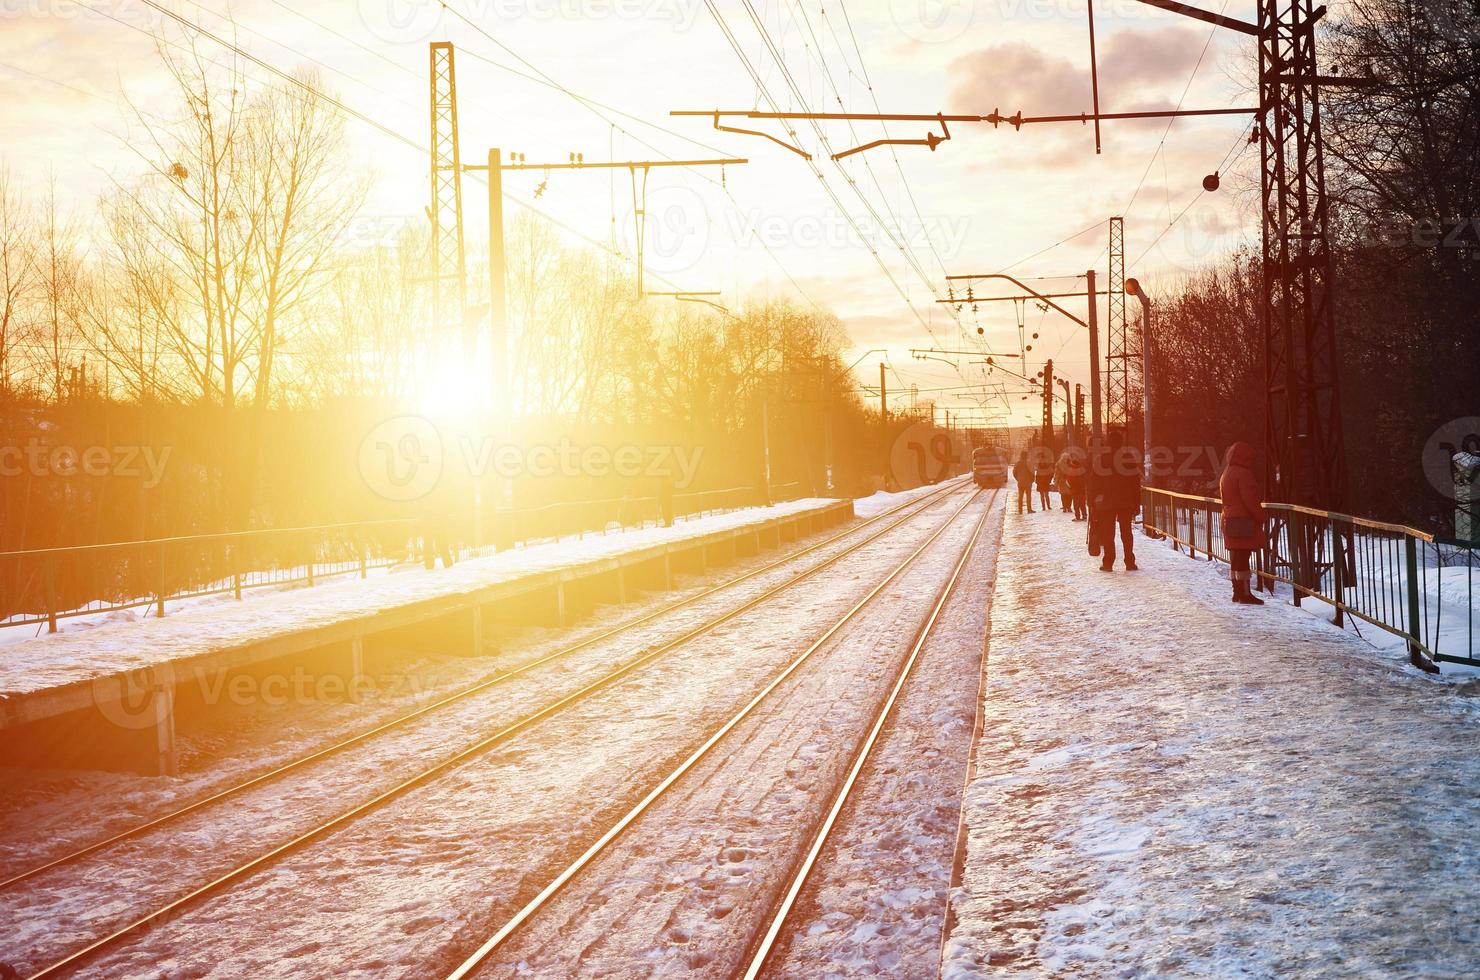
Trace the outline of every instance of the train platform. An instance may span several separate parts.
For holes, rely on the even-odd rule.
[[[685,520],[670,527],[649,527],[523,547],[429,571],[412,562],[367,580],[346,579],[307,587],[249,594],[240,601],[218,596],[157,618],[142,614],[9,643],[0,648],[0,764],[120,768],[169,773],[174,766],[174,693],[186,683],[270,665],[334,674],[338,696],[353,699],[365,670],[365,657],[379,648],[436,648],[438,652],[470,655],[482,650],[484,616],[513,616],[561,626],[602,602],[623,602],[628,592],[669,589],[675,571],[701,571],[853,519],[853,501],[811,498]],[[106,759],[70,752],[68,746],[104,745]]]
[[[943,958],[943,976],[1471,975],[1480,950],[1480,877],[1473,830],[1480,818],[1480,756],[1473,752],[1480,696],[1474,678],[1424,676],[1400,652],[1379,648],[1280,597],[1258,608],[1231,604],[1226,566],[1191,559],[1137,533],[1138,572],[1102,572],[1083,546],[1083,525],[1058,512],[1006,516],[991,616],[983,727],[965,800],[966,849]]]

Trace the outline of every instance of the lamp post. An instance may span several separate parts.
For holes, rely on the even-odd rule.
[[[1151,452],[1155,444],[1152,435],[1152,378],[1150,368],[1151,324],[1152,302],[1136,278],[1126,278],[1125,291],[1140,300],[1143,312],[1141,346],[1143,401],[1143,481],[1149,483],[1151,474]]]

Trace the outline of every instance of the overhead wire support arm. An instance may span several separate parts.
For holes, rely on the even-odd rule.
[[[1016,353],[1000,353],[991,351],[931,348],[911,348],[909,353],[913,356],[928,354],[938,354],[993,358],[998,357],[1010,357],[1019,358],[1024,355]]]
[[[710,307],[727,316],[738,319],[734,313],[721,303],[712,298],[720,296],[721,291],[648,291],[643,294],[650,297],[664,297],[671,298],[678,302],[685,302],[701,304]]]
[[[994,302],[1016,302],[1029,299],[1068,298],[1080,298],[1086,296],[1086,292],[1081,290],[1076,292],[1065,292],[1041,293],[1034,296],[992,296],[988,297],[976,296],[938,299],[934,302],[942,304],[954,304],[958,305]],[[1096,296],[1102,296],[1107,294],[1102,290],[1096,290]],[[961,277],[947,277],[951,278],[963,278]]]
[[[718,131],[738,134],[759,136],[767,139],[800,156],[809,161],[812,159],[812,154],[769,133],[762,131],[722,125],[720,121],[720,112],[716,109],[713,113],[713,128]]]
[[[740,165],[750,162],[745,158],[716,158],[712,159],[677,160],[587,161],[577,159],[558,163],[537,163],[519,162],[503,163],[498,166],[501,171],[541,171],[591,169],[644,169],[660,167],[687,167]],[[488,169],[488,164],[464,164],[461,168],[465,171],[483,171]]]
[[[1072,313],[1053,301],[1051,296],[1060,294],[1045,294],[1033,289],[1017,278],[1004,273],[989,273],[984,274],[952,275],[947,277],[947,281],[996,279],[1006,281],[1019,288],[1029,295],[1024,297],[992,297],[992,301],[999,299],[1031,299],[1045,304],[1085,329],[1089,329],[1089,322]],[[1090,290],[1061,294],[1068,297],[1088,297]],[[980,302],[986,300],[964,300],[959,297],[945,302]],[[1095,295],[1102,295],[1102,291],[1094,290]]]
[[[1176,0],[1138,0],[1138,2],[1172,12],[1181,14],[1210,24],[1253,36],[1259,36],[1259,30],[1256,25],[1215,13],[1187,4],[1181,3]]]
[[[942,128],[942,135],[938,136],[932,132],[927,133],[926,137],[922,139],[905,139],[885,138],[877,140],[833,154],[831,158],[835,161],[848,156],[881,146],[888,145],[917,145],[926,146],[933,152],[940,143],[950,139],[950,134],[945,117],[941,115],[936,117]]]
[[[646,185],[649,172],[655,168],[673,167],[692,168],[715,165],[721,168],[721,186],[724,186],[724,166],[748,164],[748,159],[735,157],[680,160],[670,159],[610,161],[585,161],[582,154],[571,153],[565,162],[529,163],[521,152],[511,154],[508,162],[503,162],[500,151],[496,148],[490,151],[486,164],[463,164],[460,171],[489,171],[491,187],[504,172],[539,172],[547,174],[554,171],[627,169],[631,175],[635,240],[636,290],[639,300],[648,294],[644,289],[645,266]],[[490,196],[490,240],[501,234],[502,221],[500,194]],[[543,182],[534,192],[537,198],[546,186]],[[496,224],[501,231],[492,231]]]
[[[1076,122],[1098,126],[1101,122],[1201,116],[1256,115],[1260,109],[1253,107],[1230,107],[1225,108],[1133,111],[1129,112],[1084,112],[1073,114],[1025,116],[1019,111],[1007,117],[995,109],[989,114],[808,112],[786,112],[755,110],[671,110],[670,116],[711,118],[719,130],[741,134],[762,136],[810,160],[810,154],[766,132],[720,125],[720,118],[738,118],[758,120],[857,121],[888,122],[939,122],[942,128],[942,135],[930,133],[923,139],[880,139],[831,155],[836,160],[880,146],[893,145],[923,145],[934,151],[939,144],[951,138],[949,123],[1008,125],[1016,130],[1025,125]]]

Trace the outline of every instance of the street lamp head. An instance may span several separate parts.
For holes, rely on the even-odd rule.
[[[1215,172],[1204,177],[1202,183],[1203,190],[1210,193],[1215,192],[1219,189],[1220,183],[1219,173]]]
[[[1124,288],[1126,293],[1133,296],[1138,296],[1141,294],[1138,280],[1134,277],[1130,277],[1125,280]]]

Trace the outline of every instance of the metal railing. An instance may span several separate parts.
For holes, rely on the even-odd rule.
[[[415,519],[401,519],[181,536],[90,545],[0,552],[0,624],[11,626],[45,623],[53,633],[60,618],[151,606],[162,617],[166,601],[227,593],[239,599],[243,591],[261,587],[307,584],[352,573],[364,578],[370,568],[389,566],[416,554],[421,544]]]
[[[419,517],[389,520],[193,535],[102,544],[0,552],[0,627],[46,624],[49,632],[57,632],[58,619],[147,607],[163,617],[167,602],[228,593],[239,600],[245,590],[313,583],[353,573],[364,579],[369,570],[426,558],[427,523]],[[754,506],[763,501],[758,488],[734,487],[657,497],[623,497],[565,502],[488,514],[487,540],[499,543],[486,548],[464,543],[453,549],[462,557],[534,542],[662,524]],[[799,483],[772,487],[774,501],[802,496]]]
[[[1332,606],[1334,624],[1344,626],[1348,617],[1374,626],[1403,640],[1414,663],[1428,668],[1438,661],[1480,666],[1476,642],[1475,585],[1480,572],[1480,543],[1440,537],[1409,527],[1284,503],[1266,503],[1266,546],[1257,553],[1256,575],[1272,590],[1275,582],[1289,586],[1295,606],[1310,598]],[[1162,533],[1177,547],[1224,562],[1230,560],[1221,538],[1221,500],[1148,487],[1143,488],[1143,524],[1148,533]]]

